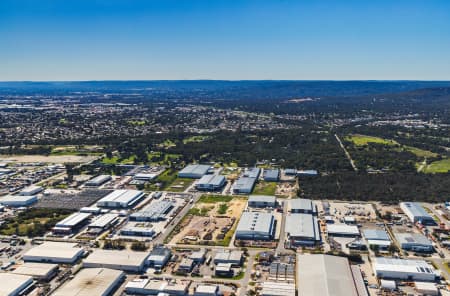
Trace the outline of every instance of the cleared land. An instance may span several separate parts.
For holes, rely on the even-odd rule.
[[[277,187],[277,182],[273,182],[259,181],[256,185],[253,191],[253,194],[260,195],[275,195],[275,194]]]
[[[170,242],[173,244],[192,244],[211,245],[228,246],[230,243],[239,219],[246,204],[246,198],[230,196],[210,195],[203,195],[195,205],[175,228],[170,237],[172,238]]]
[[[88,155],[72,155],[51,155],[47,156],[43,155],[0,155],[0,162],[5,162],[28,163],[53,163],[57,164],[64,163],[86,163],[94,160],[98,158],[98,156]]]
[[[345,140],[350,141],[357,146],[364,146],[369,144],[370,143],[377,143],[387,145],[399,145],[399,143],[393,140],[385,139],[377,137],[362,135],[350,135],[346,137],[345,136]]]
[[[448,159],[445,159],[433,162],[430,164],[425,167],[424,172],[429,173],[446,173],[450,171],[450,158],[446,158]]]

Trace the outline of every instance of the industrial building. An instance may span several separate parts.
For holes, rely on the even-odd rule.
[[[31,262],[27,262],[23,264],[16,267],[12,273],[15,274],[30,276],[36,280],[43,281],[48,281],[52,279],[57,273],[58,269],[58,265],[56,264],[39,263]]]
[[[234,266],[239,266],[242,264],[243,258],[243,252],[241,251],[236,251],[225,250],[217,252],[213,260],[214,264],[225,263],[230,263]]]
[[[188,295],[188,287],[189,285],[187,281],[174,282],[170,280],[144,279],[134,279],[126,284],[125,289],[125,293],[133,295],[137,294],[142,295],[161,295],[180,296],[184,296]]]
[[[205,175],[195,184],[196,190],[215,191],[219,190],[223,188],[226,183],[226,179],[224,176],[220,175]]]
[[[435,225],[436,223],[431,215],[424,209],[420,203],[414,202],[402,202],[401,204],[400,202],[400,207],[405,214],[409,218],[412,223],[416,223],[418,222],[424,225]]]
[[[74,264],[78,260],[84,255],[84,250],[79,247],[75,243],[53,242],[44,242],[44,243],[35,247],[31,249],[23,255],[23,260],[26,262],[40,262],[45,263],[68,264]]]
[[[264,181],[273,182],[278,182],[280,178],[280,170],[278,169],[264,169],[263,176]]]
[[[295,288],[295,284],[288,283],[274,282],[263,282],[262,286],[262,290],[260,294],[262,296],[291,296],[296,294]]]
[[[316,176],[318,175],[318,171],[316,170],[298,170],[297,172],[297,176],[301,177],[302,176],[310,177],[311,176]]]
[[[258,208],[268,208],[266,207],[275,208],[276,206],[276,198],[275,196],[263,195],[250,195],[248,199],[248,205],[249,207]]]
[[[27,196],[11,195],[8,195],[4,196],[0,196],[0,204],[4,206],[11,207],[26,207],[30,206],[38,201],[38,200],[37,196]]]
[[[134,181],[135,180],[143,181],[147,182],[155,179],[158,175],[159,174],[153,173],[138,173],[133,176]]]
[[[298,296],[361,296],[357,290],[357,285],[364,285],[364,282],[361,283],[355,282],[355,278],[349,265],[347,258],[335,256],[319,254],[309,254],[305,255],[297,255],[297,278]]]
[[[238,194],[250,194],[253,190],[257,179],[256,178],[246,177],[239,177],[235,182],[232,189],[233,193]]]
[[[60,221],[52,228],[52,232],[55,234],[70,234],[78,230],[82,227],[87,224],[88,221],[91,216],[91,214],[87,213],[75,213],[73,214],[72,214],[66,218]]]
[[[105,250],[97,249],[85,259],[83,261],[83,267],[88,268],[106,268],[119,270],[131,272],[139,272],[143,270],[147,259],[150,253],[144,252],[137,252],[125,250],[118,251],[116,250]]]
[[[270,240],[274,238],[275,228],[275,219],[272,213],[254,212],[243,212],[239,222],[236,229],[236,239],[247,240]]]
[[[261,169],[259,168],[256,167],[252,168],[246,169],[242,175],[244,177],[252,178],[257,179],[259,178],[261,171]]]
[[[177,269],[176,273],[179,274],[185,274],[185,275],[191,272],[194,266],[194,261],[188,258],[183,258],[177,268]]]
[[[329,236],[353,237],[359,237],[360,233],[358,227],[354,225],[338,224],[327,224],[327,232]]]
[[[174,202],[167,200],[156,200],[151,203],[145,207],[141,210],[130,215],[130,221],[140,221],[155,222],[165,220],[167,215],[174,207]]]
[[[111,180],[113,178],[109,175],[100,175],[88,180],[85,184],[85,186],[94,187],[98,187]]]
[[[434,248],[431,241],[423,235],[419,233],[400,233],[396,232],[398,233],[394,233],[394,235],[397,241],[401,247],[402,249],[417,252],[434,252]]]
[[[284,174],[288,176],[296,176],[297,174],[297,170],[295,169],[290,168],[286,168],[284,171]]]
[[[191,259],[197,264],[200,264],[204,262],[206,257],[206,253],[207,253],[206,249],[204,249],[202,248],[197,251],[193,251],[189,257]]]
[[[289,209],[291,213],[301,213],[317,215],[317,208],[311,199],[296,198],[294,199],[289,200]]]
[[[232,268],[232,264],[230,263],[219,263],[215,268],[215,276],[224,277],[233,277],[234,275],[234,271]]]
[[[124,236],[148,237],[154,237],[156,234],[152,224],[149,222],[145,223],[138,223],[144,225],[138,225],[129,223],[123,227],[120,231],[120,234]]]
[[[178,177],[182,178],[186,178],[199,179],[201,178],[208,173],[211,167],[208,165],[193,164],[187,166],[178,173]]]
[[[100,199],[97,203],[97,207],[114,208],[126,208],[130,207],[134,205],[144,196],[144,192],[136,190],[116,190],[111,193]]]
[[[157,246],[155,247],[154,247],[149,256],[147,260],[149,266],[154,268],[157,269],[162,269],[167,263],[171,257],[171,251],[170,249],[163,246]]]
[[[68,281],[55,291],[52,296],[108,296],[113,294],[123,281],[126,275],[121,271],[102,268],[86,268],[80,270],[73,279]]]
[[[20,196],[31,196],[36,195],[44,190],[44,188],[40,186],[33,185],[28,187],[27,187],[21,190],[19,193]]]
[[[369,246],[375,246],[380,250],[386,250],[390,247],[391,243],[391,240],[388,234],[385,230],[379,229],[367,229],[363,231],[364,236],[366,239]]]
[[[119,215],[114,213],[108,213],[100,216],[91,223],[88,226],[88,232],[93,234],[97,233],[98,234],[104,231],[109,229],[118,223],[119,219]]]
[[[321,241],[319,224],[317,217],[311,214],[299,213],[295,213],[286,216],[285,225],[286,238],[291,246],[295,246],[304,245],[311,246],[315,245]]]
[[[0,295],[5,296],[14,296],[25,295],[27,290],[30,290],[34,284],[32,277],[30,276],[15,274],[4,273],[0,273]]]
[[[373,269],[375,273],[378,278],[399,280],[418,281],[435,281],[436,277],[437,277],[436,272],[432,265],[423,260],[415,260],[403,259],[380,257],[376,257],[373,263]]]
[[[219,286],[217,285],[209,285],[201,284],[196,287],[194,294],[194,296],[215,296],[219,295]]]

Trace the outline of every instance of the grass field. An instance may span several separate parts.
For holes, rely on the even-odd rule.
[[[393,140],[385,139],[377,137],[362,135],[350,135],[344,138],[346,139],[346,140],[351,142],[357,146],[364,146],[369,144],[370,143],[375,143],[387,145],[398,145],[399,143]]]
[[[450,171],[450,158],[446,158],[448,159],[445,159],[433,162],[431,164],[427,165],[425,169],[423,171],[426,173],[446,173]]]
[[[185,144],[198,142],[202,142],[206,140],[207,138],[208,140],[208,136],[196,135],[194,136],[193,136],[183,139],[183,143]]]
[[[213,203],[222,202],[224,203],[229,202],[235,197],[227,195],[208,195],[204,194],[206,195],[202,195],[198,201],[198,203]]]
[[[419,157],[430,158],[439,156],[437,155],[439,154],[429,151],[414,147],[408,146],[403,146],[404,149],[414,154]]]
[[[276,182],[273,182],[259,181],[256,185],[252,194],[261,195],[275,195],[277,184]]]
[[[185,178],[176,178],[166,189],[166,190],[176,192],[182,192],[188,188],[194,181],[193,179]]]

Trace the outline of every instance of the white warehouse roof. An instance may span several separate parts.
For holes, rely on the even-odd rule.
[[[313,239],[319,242],[320,238],[320,231],[317,218],[311,214],[299,213],[294,213],[286,216],[285,227],[285,232],[291,237],[304,237]]]
[[[101,199],[97,202],[97,206],[102,207],[120,207],[124,208],[132,205],[138,201],[144,194],[142,191],[134,190],[116,190]]]
[[[139,252],[124,250],[119,251],[113,250],[103,250],[97,249],[85,259],[83,261],[83,267],[99,267],[122,270],[127,271],[141,271],[149,254],[148,252]]]
[[[403,259],[380,257],[376,257],[373,263],[373,268],[377,276],[381,278],[390,278],[407,279],[412,277],[416,280],[434,280],[436,275],[435,270],[430,264],[423,260],[415,260]]]
[[[91,216],[89,213],[75,213],[62,220],[55,225],[57,227],[67,227],[71,228],[74,227],[83,222]]]
[[[342,235],[359,236],[360,234],[358,227],[354,225],[338,224],[327,224],[327,231],[329,235]]]
[[[52,294],[52,296],[104,296],[111,295],[118,286],[118,285],[124,277],[124,273],[120,271],[102,268],[92,268],[90,269],[83,269],[77,273],[73,279],[65,283]]]
[[[0,273],[0,295],[5,296],[18,296],[19,294],[33,283],[32,277],[23,275],[4,273]]]
[[[84,249],[77,247],[75,243],[51,242],[44,242],[44,243],[31,249],[23,255],[24,261],[39,262],[64,263],[73,263],[84,254]]]

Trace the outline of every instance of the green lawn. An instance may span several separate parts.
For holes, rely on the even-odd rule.
[[[423,171],[426,173],[446,173],[450,171],[450,158],[446,158],[438,161],[435,161],[428,165],[426,167]]]
[[[367,143],[377,143],[387,145],[398,145],[399,143],[394,140],[385,139],[377,137],[362,135],[350,135],[346,137],[345,136],[345,140],[352,142],[357,146],[364,146],[369,144]]]
[[[198,201],[200,203],[213,203],[222,202],[224,203],[229,202],[235,197],[227,195],[209,195],[203,194]]]
[[[198,142],[202,142],[209,138],[207,137],[209,136],[198,135],[194,135],[196,136],[193,136],[183,139],[183,143],[185,144]]]
[[[277,184],[276,182],[273,182],[259,181],[256,185],[252,194],[259,195],[275,195]]]
[[[433,158],[438,156],[438,154],[430,151],[421,149],[419,148],[408,146],[403,146],[405,150],[406,150],[414,154],[419,157]]]

